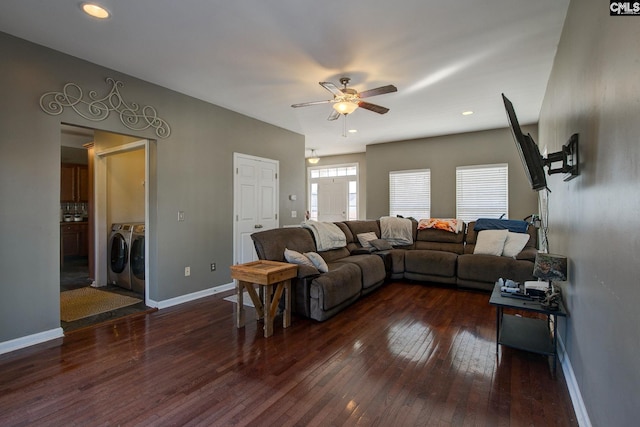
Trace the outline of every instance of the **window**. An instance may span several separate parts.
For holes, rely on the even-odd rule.
[[[503,215],[508,219],[508,164],[496,164],[494,165],[483,165],[456,167],[456,217],[466,222],[473,221],[479,218],[499,218]]]
[[[357,212],[357,181],[349,181],[349,193],[348,216],[348,220],[354,220],[358,219]]]
[[[309,219],[317,221],[318,217],[318,183],[310,183],[310,200]]]
[[[430,169],[423,169],[421,170],[393,171],[389,173],[389,197],[390,203],[389,214],[392,216],[400,215],[404,217],[412,217],[418,220],[424,218],[430,218]]]

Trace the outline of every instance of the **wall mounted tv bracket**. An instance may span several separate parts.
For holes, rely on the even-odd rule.
[[[548,176],[557,173],[565,173],[564,181],[568,181],[578,176],[579,174],[579,138],[577,133],[571,136],[567,144],[563,145],[562,150],[554,153],[548,154],[546,158],[543,158],[543,163],[548,169]],[[562,167],[552,168],[552,163],[562,162]]]

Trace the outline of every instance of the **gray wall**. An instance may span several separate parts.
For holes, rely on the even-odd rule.
[[[0,262],[2,298],[0,302],[0,343],[59,328],[59,230],[60,122],[151,139],[157,138],[152,131],[130,131],[113,114],[105,121],[91,122],[68,110],[57,116],[46,115],[39,107],[40,95],[50,91],[61,91],[64,83],[75,82],[86,91],[93,90],[104,96],[110,88],[104,78],[112,77],[126,83],[121,90],[125,100],[155,107],[159,115],[171,125],[172,133],[168,139],[158,139],[151,153],[151,173],[157,180],[149,184],[157,196],[152,202],[149,229],[155,236],[155,244],[151,251],[151,299],[162,301],[231,282],[229,267],[233,260],[232,237],[233,151],[280,161],[280,225],[291,223],[290,212],[292,208],[302,212],[306,209],[304,196],[293,203],[285,199],[290,194],[305,194],[304,137],[207,103],[10,36],[0,32],[0,50],[3,54],[0,78],[3,95],[0,100],[0,231],[3,237],[0,247]],[[177,210],[186,211],[186,222],[177,223]],[[217,272],[209,272],[209,262],[216,262],[219,267]],[[191,265],[191,277],[184,277],[184,268]]]
[[[509,218],[522,219],[531,214],[538,212],[537,193],[532,190],[526,177],[524,169],[509,129],[501,129],[373,145],[367,146],[366,161],[369,173],[367,177],[367,212],[370,219],[389,214],[389,190],[388,173],[394,171],[429,168],[431,172],[431,217],[451,218],[456,216],[456,166],[507,163],[509,170]],[[536,126],[523,126],[524,132],[530,132],[535,140],[537,135]],[[498,94],[496,102],[501,102]],[[505,126],[507,121],[505,114]]]
[[[549,182],[553,191],[549,196],[549,251],[567,255],[570,261],[568,281],[562,286],[570,317],[561,327],[563,341],[592,424],[596,426],[619,426],[638,425],[640,414],[638,399],[640,392],[640,279],[637,272],[640,261],[640,196],[637,188],[640,177],[640,119],[640,84],[639,73],[640,53],[637,43],[640,38],[640,21],[638,17],[610,17],[601,0],[571,1],[540,117],[540,143],[547,146],[550,152],[557,151],[572,133],[580,133],[581,176],[567,183],[555,177]]]

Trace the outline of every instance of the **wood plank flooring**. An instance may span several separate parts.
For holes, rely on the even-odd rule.
[[[503,348],[495,355],[495,308],[488,304],[489,294],[405,282],[388,284],[323,324],[294,316],[291,328],[284,329],[276,318],[273,337],[263,338],[261,325],[247,306],[247,327],[238,330],[234,323],[235,305],[217,295],[134,318],[71,333],[64,338],[0,356],[0,426],[40,425],[113,425],[168,426],[172,425],[331,426],[573,426],[577,424],[562,371],[553,380],[545,357]]]

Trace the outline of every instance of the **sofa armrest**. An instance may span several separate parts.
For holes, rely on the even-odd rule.
[[[516,259],[519,260],[526,260],[535,261],[536,255],[539,251],[535,248],[531,247],[525,247],[521,252],[516,255]]]
[[[369,254],[374,253],[377,249],[374,247],[369,247],[367,248],[362,247],[354,249],[349,253],[352,255],[356,255]]]
[[[301,279],[308,278],[312,278],[320,275],[320,273],[318,269],[314,267],[306,265],[298,265],[297,272],[297,278]]]

